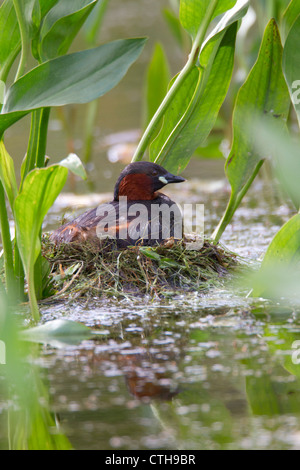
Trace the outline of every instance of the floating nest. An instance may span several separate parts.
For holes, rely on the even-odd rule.
[[[184,292],[205,292],[211,287],[217,287],[224,284],[224,279],[239,265],[237,256],[222,246],[196,237],[185,237],[182,241],[174,243],[172,239],[167,240],[164,244],[153,247],[135,246],[120,250],[112,242],[96,247],[90,244],[75,243],[56,245],[50,241],[48,236],[44,236],[42,246],[43,255],[49,263],[52,293],[56,298],[72,296],[72,300],[76,297],[131,296],[149,295],[155,297],[165,297]]]

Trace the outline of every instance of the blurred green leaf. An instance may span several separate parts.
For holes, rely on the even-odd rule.
[[[162,269],[166,269],[171,268],[181,269],[183,266],[176,261],[172,259],[166,257],[162,257],[159,263],[159,267]]]
[[[146,127],[155,113],[158,107],[165,96],[170,78],[170,73],[167,58],[161,45],[158,42],[155,46],[152,57],[147,70],[146,85],[146,92],[145,117],[144,127]]]
[[[223,137],[222,135],[218,135],[214,136],[210,135],[207,140],[206,140],[202,146],[197,148],[194,153],[194,156],[201,158],[210,159],[224,159],[224,155],[221,150],[220,148],[222,143]]]
[[[0,136],[4,130],[33,109],[50,106],[60,106],[73,103],[85,103],[103,95],[117,84],[125,74],[130,66],[140,54],[145,43],[145,38],[118,40],[92,49],[63,56],[49,61],[38,66],[15,82],[7,91],[3,108],[0,117]]]
[[[149,247],[140,247],[139,250],[142,254],[151,259],[155,260],[160,261],[161,257],[158,253],[151,248]]]
[[[180,5],[180,21],[183,26],[190,34],[194,39],[198,31],[207,9],[211,0],[181,0]],[[235,5],[236,0],[223,0],[218,2],[217,6],[215,9],[212,19],[221,14]]]
[[[300,261],[300,214],[296,214],[283,226],[275,236],[269,246],[258,274],[254,276],[253,284],[254,286],[252,296],[259,297],[263,296],[268,298],[279,297],[297,297],[299,301],[299,291],[300,273],[299,269]]]
[[[184,34],[186,34],[183,29],[179,20],[179,19],[173,11],[169,9],[164,9],[163,12],[163,16],[165,20],[169,27],[169,28],[177,42],[180,47],[183,48],[184,42]]]
[[[283,53],[283,69],[284,73],[291,97],[291,99],[297,114],[299,124],[300,126],[300,48],[296,45],[300,44],[300,16],[298,16],[291,29],[286,40]]]
[[[110,0],[98,0],[96,5],[91,14],[89,14],[84,26],[84,31],[85,37],[87,41],[91,46],[96,45],[97,39],[97,35],[102,24],[105,12],[107,8],[108,4]]]
[[[293,24],[297,18],[300,13],[300,0],[291,0],[285,12],[284,11],[283,19],[282,24],[283,22],[283,36],[284,40],[287,37],[290,30]]]
[[[1,43],[0,52],[0,70],[1,78],[3,75],[3,69],[6,64],[11,62],[16,55],[20,49],[21,42],[19,28],[15,11],[12,0],[5,0],[0,7],[0,45]]]
[[[44,19],[42,27],[40,31],[39,45],[38,48],[40,57],[45,61],[56,57],[65,54],[68,50],[73,40],[96,4],[98,0],[59,0],[47,14]]]
[[[255,150],[253,140],[244,123],[253,122],[257,119],[277,120],[284,127],[289,110],[290,101],[287,87],[282,72],[282,47],[279,32],[275,20],[271,20],[266,28],[258,58],[243,86],[239,90],[233,116],[233,130],[234,134],[232,148],[225,165],[226,174],[232,189],[230,200],[225,213],[219,225],[212,236],[218,241],[258,172],[263,162],[263,157]]]
[[[222,16],[220,20],[212,30],[204,42],[201,47],[200,55],[199,59],[200,63],[204,68],[209,66],[209,64],[216,53],[224,35],[224,31],[235,22],[239,20],[244,17],[247,12],[249,5],[249,0],[237,0],[236,4]]]
[[[4,188],[10,204],[11,208],[13,208],[14,201],[18,191],[16,179],[15,174],[14,163],[12,159],[6,150],[6,149],[2,140],[0,142],[0,178]]]

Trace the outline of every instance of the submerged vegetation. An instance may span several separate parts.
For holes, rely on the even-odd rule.
[[[220,246],[206,241],[194,239],[195,248],[191,250],[188,246],[192,241],[186,238],[179,243],[174,244],[173,240],[168,240],[162,245],[155,247],[131,247],[119,251],[111,242],[103,244],[100,249],[88,244],[63,244],[58,247],[46,237],[44,237],[42,251],[51,266],[52,288],[56,290],[54,298],[71,296],[72,301],[77,297],[86,296],[95,297],[106,296],[127,297],[131,295],[138,296],[146,294],[152,297],[167,297],[176,293],[191,292],[206,292],[209,287],[224,284],[224,277],[238,265],[237,256]]]

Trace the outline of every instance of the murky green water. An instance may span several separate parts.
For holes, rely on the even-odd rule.
[[[292,362],[293,342],[300,339],[299,307],[284,301],[280,304],[246,298],[249,289],[229,283],[222,289],[214,289],[202,297],[195,292],[175,298],[172,294],[163,300],[142,299],[133,301],[111,299],[88,302],[66,298],[66,302],[41,306],[43,321],[59,318],[67,318],[89,325],[101,334],[73,345],[60,343],[39,345],[38,355],[33,359],[49,396],[50,408],[60,422],[61,429],[76,449],[300,449],[300,366]],[[139,128],[141,115],[141,80],[154,37],[171,40],[158,14],[161,6],[168,2],[144,0],[138,1],[112,2],[102,33],[103,41],[134,35],[151,35],[151,40],[146,53],[117,88],[102,98],[96,135],[92,175],[98,192],[110,192],[122,165],[109,163],[104,142],[108,134]],[[226,246],[255,264],[263,254],[273,236],[290,214],[266,180],[260,180],[244,201],[221,240]],[[178,202],[205,203],[206,235],[210,234],[218,222],[228,200],[229,190],[223,179],[223,162],[201,161],[194,160],[185,172],[188,182],[169,192]],[[45,221],[44,229],[49,230],[57,226],[63,214],[68,216],[110,197],[87,194],[87,187],[79,181],[76,187],[78,194],[61,195]],[[53,113],[47,153],[57,161],[67,153],[64,134]],[[19,122],[8,133],[6,142],[11,154],[20,159],[23,155],[25,129]],[[80,156],[84,115],[82,106],[76,110],[75,146]],[[0,400],[0,448],[7,448],[5,403]],[[180,58],[177,48],[171,56],[173,68]]]

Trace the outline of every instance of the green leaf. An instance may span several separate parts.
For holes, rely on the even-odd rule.
[[[17,19],[15,11],[12,0],[5,0],[0,7],[0,45],[1,43],[0,52],[0,76],[5,79],[3,71],[5,64],[11,63],[20,49],[21,42],[19,28]]]
[[[46,0],[48,1],[43,0],[39,0],[40,6],[41,16],[43,19],[48,12],[59,0]]]
[[[180,269],[184,266],[181,265],[176,261],[172,259],[166,257],[162,257],[160,261],[159,266],[162,269],[166,269],[173,268]]]
[[[171,106],[166,113],[161,131],[150,147],[150,159],[164,166],[170,171],[176,173],[181,172],[187,165],[193,153],[207,138],[214,124],[221,106],[227,93],[233,71],[235,40],[238,25],[234,24],[230,26],[225,33],[211,66],[203,71],[199,67],[194,66],[177,93]]]
[[[286,38],[293,24],[299,15],[300,13],[300,0],[292,0],[289,4],[284,14],[282,24],[283,22],[283,37]]]
[[[165,96],[170,78],[170,73],[168,64],[166,56],[162,47],[158,42],[155,46],[153,54],[147,70],[146,85],[145,128],[146,127],[155,113],[158,107]]]
[[[14,209],[17,243],[23,264],[28,284],[28,289],[30,305],[32,314],[35,321],[39,321],[39,313],[36,296],[35,283],[35,274],[34,267],[41,250],[40,237],[41,229],[44,218],[65,184],[67,178],[68,170],[60,165],[54,165],[47,168],[35,169],[28,174],[23,182],[22,189],[15,200]]]
[[[182,28],[182,27],[178,18],[173,12],[172,10],[168,9],[164,9],[163,11],[163,15],[165,20],[169,27],[169,28],[180,47],[183,48],[184,44],[184,34],[186,34]]]
[[[85,39],[91,46],[96,45],[97,41],[97,36],[103,22],[104,15],[108,6],[109,0],[98,0],[94,10],[88,17],[85,23],[84,28]]]
[[[142,254],[151,259],[158,261],[160,261],[161,257],[156,251],[149,247],[140,247],[139,250]]]
[[[290,101],[286,84],[283,76],[281,64],[282,60],[282,47],[279,32],[275,20],[271,20],[267,25],[257,61],[250,72],[246,81],[239,91],[233,115],[233,144],[225,166],[226,174],[232,188],[230,201],[221,222],[212,236],[218,241],[241,201],[258,172],[264,158],[255,150],[253,140],[245,124],[261,118],[272,121],[274,119],[284,126],[289,111]]]
[[[190,34],[194,38],[195,38],[205,14],[211,0],[181,0],[180,5],[180,20],[182,25]],[[217,4],[212,19],[221,14],[235,5],[236,0],[220,0]]]
[[[14,0],[17,4],[22,16],[25,20],[25,25],[27,32],[28,37],[32,37],[37,27],[40,20],[40,6],[38,0]]]
[[[59,0],[48,13],[45,18],[40,32],[39,53],[43,61],[54,58],[67,52],[73,40],[96,4],[97,0],[68,0]]]
[[[300,208],[300,187],[299,183],[300,165],[300,153],[299,138],[291,138],[287,130],[277,126],[274,122],[272,126],[260,121],[256,121],[252,127],[252,135],[255,136],[255,149],[263,156],[268,155],[272,157],[276,174],[286,193],[291,199],[298,212]]]
[[[291,28],[285,43],[283,55],[283,69],[284,73],[291,97],[292,102],[296,111],[299,124],[300,126],[300,51],[298,46],[300,39],[300,14]]]
[[[56,319],[45,323],[38,326],[27,329],[20,332],[21,339],[34,340],[36,341],[39,340],[43,341],[47,339],[61,338],[68,337],[91,336],[92,332],[91,332],[90,328],[80,323],[65,319]]]
[[[0,142],[0,178],[4,188],[10,204],[11,208],[13,208],[14,201],[18,191],[16,179],[15,174],[14,163],[12,159],[6,150],[6,149],[2,140]]]
[[[44,218],[65,184],[67,178],[68,170],[61,166],[57,165],[53,165],[47,168],[35,169],[28,174],[24,180],[22,190],[16,198],[14,206],[17,240],[24,267],[28,275],[30,264],[35,262],[40,250],[40,243],[39,236]]]
[[[296,214],[283,226],[275,236],[269,246],[263,261],[263,265],[266,265],[269,261],[273,262],[275,259],[276,262],[285,264],[292,261],[296,262],[300,261],[300,214]]]
[[[85,103],[101,96],[113,88],[123,77],[132,63],[137,59],[141,52],[146,40],[142,38],[135,39],[119,40],[88,50],[74,53],[51,60],[38,66],[17,80],[7,91],[3,108],[0,117],[0,135],[11,125],[30,111],[41,107],[58,106],[75,103]]]
[[[249,0],[237,0],[236,4],[222,16],[220,20],[217,24],[212,30],[202,45],[201,48],[199,60],[203,67],[207,67],[212,58],[216,52],[222,40],[225,30],[235,22],[239,20],[244,17],[247,12],[249,5]]]
[[[275,236],[270,244],[266,253],[261,267],[258,273],[254,278],[254,288],[251,296],[258,297],[262,296],[269,297],[280,296],[284,295],[288,296],[295,295],[299,298],[299,287],[300,277],[299,273],[300,253],[300,214],[296,214],[283,226]]]
[[[63,160],[59,162],[59,165],[66,168],[76,175],[83,179],[87,179],[87,175],[84,167],[81,161],[77,155],[73,153],[71,153]]]

